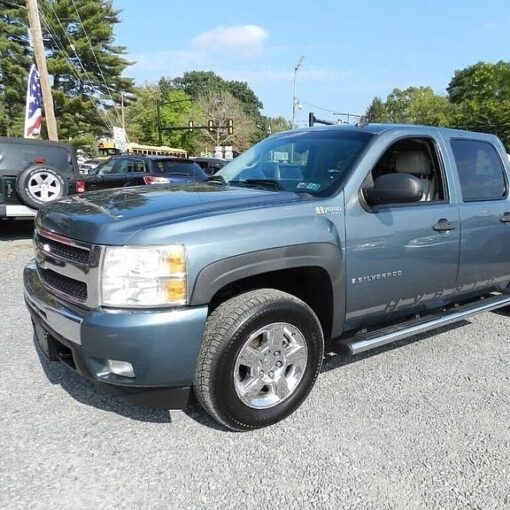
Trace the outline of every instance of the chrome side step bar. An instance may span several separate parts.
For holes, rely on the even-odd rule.
[[[352,355],[373,349],[390,343],[459,321],[480,313],[494,310],[505,306],[510,305],[510,295],[499,295],[497,296],[482,298],[478,301],[427,316],[407,321],[394,326],[348,338],[335,341],[335,345],[343,345],[347,347]]]

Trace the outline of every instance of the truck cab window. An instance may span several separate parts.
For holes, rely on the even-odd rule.
[[[496,150],[492,144],[486,142],[470,140],[453,139],[451,143],[461,187],[464,202],[476,201],[495,200],[505,198],[507,190],[502,162]]]
[[[423,192],[422,202],[431,202],[444,201],[447,195],[441,170],[440,162],[434,142],[426,137],[400,140],[389,147],[366,178],[361,189],[373,187],[377,178],[383,175],[391,173],[406,173],[414,176],[423,181]]]

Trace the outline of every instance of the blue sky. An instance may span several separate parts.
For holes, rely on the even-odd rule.
[[[130,58],[138,62],[125,73],[140,84],[146,81],[156,81],[162,76],[175,77],[188,70],[213,70],[224,78],[247,81],[264,104],[264,114],[291,117],[293,68],[302,54],[305,59],[299,72],[297,97],[308,103],[336,112],[362,113],[375,95],[385,97],[395,87],[404,88],[411,85],[428,85],[443,94],[454,71],[481,60],[491,61],[510,60],[510,0],[421,0],[363,1],[341,0],[292,1],[280,0],[251,2],[217,1],[114,0],[115,7],[121,10],[122,23],[116,27],[117,43],[127,46]],[[313,110],[323,118],[333,118],[330,113],[304,105],[297,119],[304,122],[309,111]]]

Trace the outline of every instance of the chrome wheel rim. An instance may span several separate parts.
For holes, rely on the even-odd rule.
[[[44,171],[40,171],[31,176],[28,185],[28,190],[32,197],[41,202],[48,202],[58,197],[61,192],[61,184],[55,175]]]
[[[297,389],[306,369],[308,357],[308,352],[306,340],[300,330],[291,324],[282,322],[268,324],[254,332],[243,345],[236,359],[234,371],[234,384],[237,395],[245,405],[255,409],[265,409],[274,407],[290,397]]]

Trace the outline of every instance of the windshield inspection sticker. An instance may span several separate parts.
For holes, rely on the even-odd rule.
[[[343,211],[341,206],[318,206],[316,207],[315,208],[315,213],[318,215],[335,214],[339,214]]]
[[[301,182],[297,185],[297,189],[304,189],[312,191],[319,191],[321,185],[317,183],[309,183]]]

